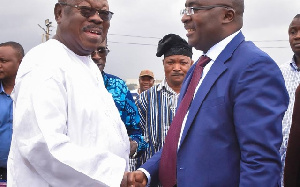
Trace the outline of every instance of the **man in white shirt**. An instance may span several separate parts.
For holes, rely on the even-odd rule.
[[[106,37],[110,22],[113,13],[109,11],[109,6],[106,0],[62,0],[55,4],[54,14],[58,25],[56,35],[48,41],[30,50],[24,58],[17,75],[15,87],[12,96],[14,103],[14,109],[13,134],[11,148],[8,160],[8,186],[29,186],[33,187],[54,186],[62,187],[67,186],[120,186],[124,174],[128,169],[129,139],[126,130],[111,96],[104,87],[102,76],[97,67],[90,57],[90,55]]]

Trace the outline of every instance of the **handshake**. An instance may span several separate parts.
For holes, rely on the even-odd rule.
[[[125,172],[121,183],[120,186],[121,187],[145,187],[147,184],[147,178],[145,174],[141,171],[136,171],[132,172]]]

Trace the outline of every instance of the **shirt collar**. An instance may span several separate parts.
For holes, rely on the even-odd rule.
[[[159,91],[164,88],[168,91],[172,93],[173,94],[178,95],[180,95],[176,93],[167,83],[166,79],[164,78],[162,82],[160,84],[157,89]]]
[[[1,80],[0,82],[0,93],[5,93],[4,90],[3,85]]]
[[[207,52],[206,54],[202,54],[208,56],[211,60],[215,61],[220,54],[230,42],[240,31],[240,30],[228,36],[224,39],[210,48]]]
[[[295,61],[295,57],[296,59],[295,55],[294,55],[291,62],[290,63],[291,67],[296,71],[300,71],[300,69],[297,65]]]

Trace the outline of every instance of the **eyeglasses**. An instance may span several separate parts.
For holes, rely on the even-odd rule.
[[[96,54],[97,52],[100,56],[100,54],[104,55],[102,54],[107,55],[110,51],[108,47],[98,47],[97,50],[96,49],[93,53],[92,51],[92,56]]]
[[[74,5],[63,2],[59,2],[59,4],[66,6],[69,6],[75,8],[79,10],[82,16],[88,18],[92,16],[97,12],[100,17],[103,21],[107,21],[111,20],[112,16],[115,13],[108,11],[104,10],[100,10],[86,6],[82,6]]]
[[[181,16],[185,15],[185,14],[189,16],[194,14],[195,12],[195,10],[209,10],[217,7],[221,7],[228,8],[232,9],[232,8],[226,5],[212,5],[210,6],[191,7],[187,7],[181,10],[180,13]]]

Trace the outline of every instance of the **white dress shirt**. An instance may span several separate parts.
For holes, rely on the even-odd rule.
[[[111,96],[105,89],[100,71],[89,56],[78,56],[57,40],[52,39],[28,51],[21,64],[16,79],[16,84],[12,96],[14,103],[13,137],[8,162],[8,186],[29,186],[33,187],[56,186],[62,187],[67,186],[120,186],[124,172],[128,170],[129,140],[126,130]]]

